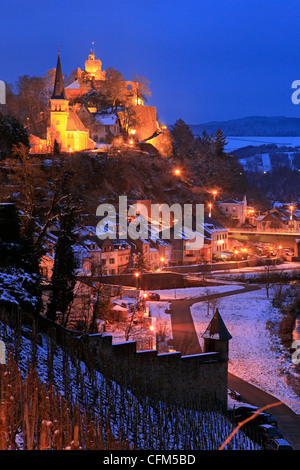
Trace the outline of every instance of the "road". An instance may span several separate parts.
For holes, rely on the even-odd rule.
[[[172,330],[174,342],[174,348],[181,352],[182,355],[197,354],[202,352],[198,337],[190,310],[190,307],[195,303],[206,301],[210,299],[223,297],[248,292],[260,289],[259,287],[252,285],[247,285],[242,289],[238,289],[227,292],[213,294],[190,299],[173,300],[170,306]]]
[[[269,411],[278,421],[278,426],[284,437],[286,439],[290,442],[295,450],[300,450],[300,416],[294,413],[289,407],[284,404],[272,407]],[[268,405],[273,404],[278,402],[278,399],[256,387],[229,373],[228,376],[228,384],[229,388],[238,392],[241,396],[242,401],[246,402],[254,406],[262,407]]]
[[[181,352],[183,356],[193,354],[199,354],[202,352],[198,337],[190,310],[192,304],[202,301],[207,300],[208,296],[191,299],[173,300],[170,305],[171,322],[175,349]],[[295,450],[300,450],[300,416],[296,414],[286,405],[281,404],[270,409],[270,413],[277,419],[279,428],[283,435],[293,446]],[[247,382],[229,373],[228,376],[228,387],[241,395],[242,401],[261,407],[278,402],[278,399]],[[260,288],[256,286],[244,286],[246,288],[223,293],[213,294],[209,298],[217,297],[221,297],[238,294],[251,291]]]

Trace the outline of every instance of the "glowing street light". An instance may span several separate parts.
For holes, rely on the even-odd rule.
[[[289,206],[291,212],[290,219],[291,221],[293,218],[293,212],[294,206],[292,205]]]
[[[154,326],[152,325],[149,326],[150,334],[150,348],[152,351],[153,347],[153,336]]]
[[[211,216],[212,204],[210,203],[208,204],[209,210],[209,216],[211,219]]]
[[[217,190],[213,190],[212,193],[215,201],[216,196],[218,192]]]
[[[138,288],[138,281],[140,272],[139,274],[139,272],[135,272],[135,275],[134,273],[136,280],[136,288]]]
[[[175,175],[179,176],[181,172],[180,173],[180,169],[175,169],[174,171]]]

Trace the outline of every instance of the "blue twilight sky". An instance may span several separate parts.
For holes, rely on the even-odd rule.
[[[38,0],[0,0],[0,79],[13,84],[20,75],[41,75],[56,66],[57,52],[59,45],[63,70],[65,74],[78,67],[84,68],[84,63],[94,40],[96,57],[102,60],[103,70],[110,66],[121,71],[127,80],[134,72],[150,79],[152,95],[148,103],[157,107],[160,120],[169,124],[180,118],[190,125],[213,120],[224,120],[253,115],[300,117],[300,105],[294,105],[291,100],[292,90],[291,85],[294,80],[300,80],[300,0],[91,0],[87,1],[79,0],[42,1]]]

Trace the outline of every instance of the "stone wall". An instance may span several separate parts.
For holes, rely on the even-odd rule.
[[[225,408],[227,404],[228,372],[228,361],[222,361],[218,352],[212,352],[189,356],[182,356],[180,352],[158,354],[156,350],[136,351],[136,342],[132,341],[115,344],[112,343],[112,336],[101,334],[88,335],[77,331],[69,330],[59,324],[40,316],[35,326],[37,333],[43,333],[48,335],[60,345],[65,348],[70,355],[75,355],[89,367],[94,368],[100,372],[106,377],[113,380],[131,390],[137,396],[149,396],[154,400],[160,399],[180,406],[199,407],[216,406]],[[33,326],[31,317],[23,312],[14,317],[14,312],[5,315],[2,311],[0,320],[12,326],[14,321],[18,324],[21,316],[21,323]]]
[[[134,106],[134,119],[135,123],[134,126],[136,130],[136,138],[141,141],[149,138],[156,132],[157,128],[157,114],[156,107],[146,106]]]
[[[125,286],[139,288],[143,290],[155,290],[173,288],[181,288],[189,286],[184,275],[179,273],[165,272],[161,272],[159,273],[141,273],[137,279],[134,274],[129,274],[111,275],[101,276],[101,278],[93,277],[93,281],[100,281],[105,284],[112,284]]]
[[[153,398],[165,400],[174,403],[197,405],[206,404],[210,400],[215,403],[217,401],[225,407],[227,403],[227,397],[228,377],[227,362],[222,362],[218,353],[214,352],[188,356],[182,356],[180,352],[160,354],[153,350],[136,352],[136,342],[126,342],[112,345],[112,337],[103,335],[93,335],[88,338],[89,348],[94,351],[94,355],[97,359],[97,365],[101,370],[105,364],[110,364],[112,377],[123,383],[138,394],[147,395],[151,394]]]

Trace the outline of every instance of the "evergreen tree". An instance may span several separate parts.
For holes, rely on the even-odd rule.
[[[73,208],[68,208],[60,217],[60,231],[56,245],[53,272],[51,280],[51,291],[49,301],[47,308],[47,318],[55,321],[57,312],[60,312],[63,316],[63,323],[65,323],[68,316],[70,306],[73,300],[74,296],[75,279],[76,261],[75,255],[73,249],[73,245],[75,241],[74,229],[76,224],[76,210]]]
[[[35,241],[36,238],[35,233],[35,220],[32,218],[28,218],[25,222],[23,219],[23,225],[21,231],[21,244],[22,266],[25,272],[31,275],[31,277],[34,282],[31,282],[27,287],[28,292],[37,299],[34,311],[35,315],[39,314],[42,308],[42,292],[41,283],[40,264],[40,260],[42,253],[40,249],[37,245]]]
[[[135,263],[135,270],[138,272],[144,272],[149,271],[149,267],[147,263],[143,254],[144,253],[139,253],[137,256]]]
[[[22,262],[21,249],[21,239],[20,228],[21,226],[19,216],[15,204],[11,203],[12,204],[0,204],[0,268],[21,267]]]
[[[178,119],[175,123],[171,130],[173,141],[174,152],[179,158],[183,158],[189,155],[193,147],[194,143],[194,136],[190,128],[182,119]]]
[[[8,157],[10,154],[13,146],[19,144],[19,143],[24,144],[29,149],[29,138],[27,130],[24,127],[16,118],[10,115],[4,115],[0,110],[0,160]]]
[[[225,149],[226,143],[227,145],[226,138],[223,134],[223,132],[219,129],[218,128],[215,134],[214,134],[212,142],[214,146],[215,150],[217,156],[223,156],[226,154]]]
[[[31,305],[31,311],[37,316],[42,308],[42,297],[41,282],[39,264],[39,254],[34,242],[34,220],[30,219],[22,227],[20,220],[15,204],[0,204],[0,269],[9,274],[16,276],[16,278],[23,279],[22,284],[22,289],[28,293],[29,297],[35,300]]]

